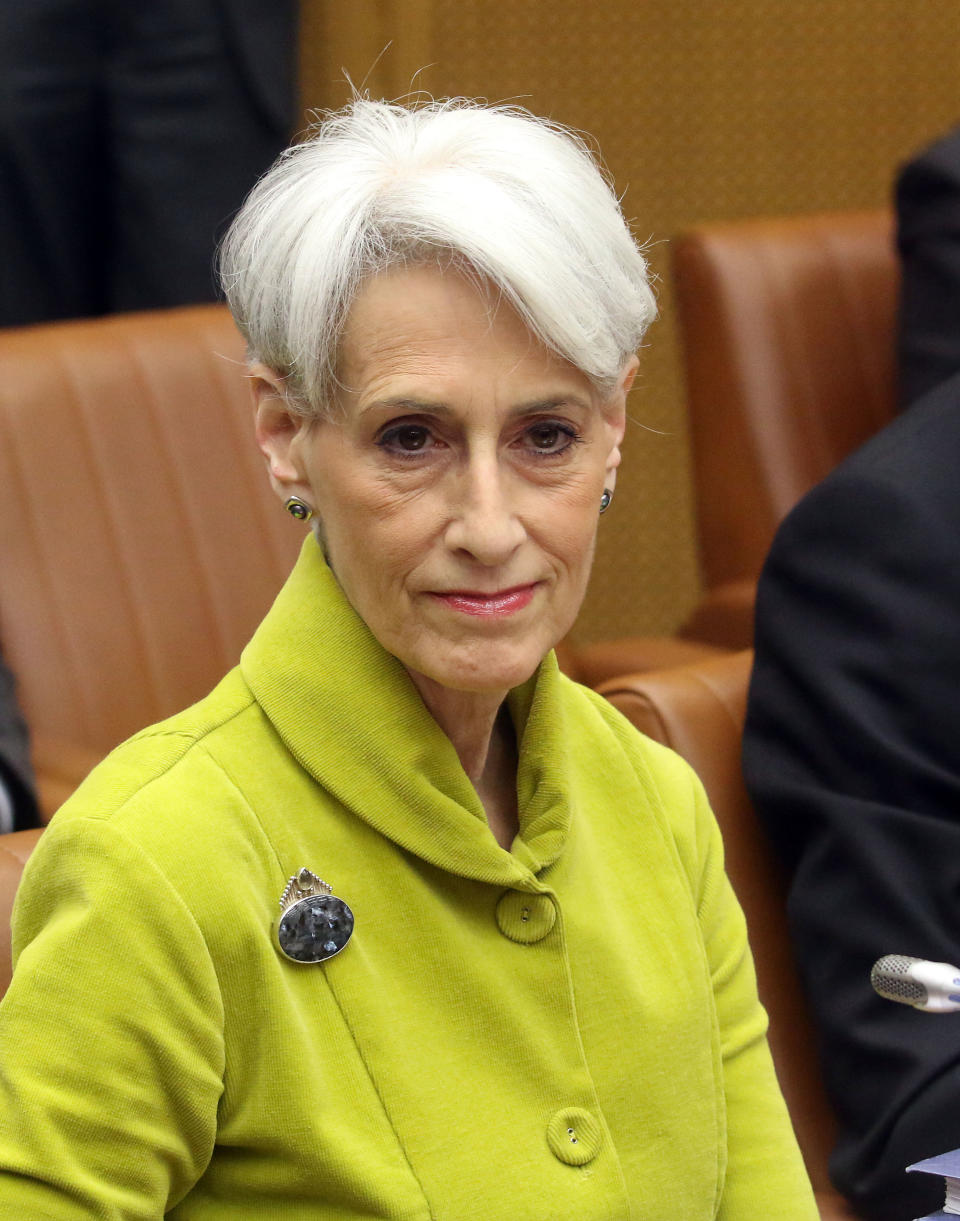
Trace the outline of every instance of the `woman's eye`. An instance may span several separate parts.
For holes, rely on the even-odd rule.
[[[528,443],[536,452],[544,454],[559,454],[579,439],[574,429],[556,422],[543,422],[531,426],[526,433]]]
[[[396,452],[411,454],[422,451],[428,447],[431,441],[431,435],[429,430],[426,426],[417,424],[403,424],[387,429],[379,438],[378,443],[381,447]]]

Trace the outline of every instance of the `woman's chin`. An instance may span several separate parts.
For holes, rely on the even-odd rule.
[[[552,646],[548,644],[518,647],[515,643],[494,645],[486,641],[483,647],[466,650],[453,649],[442,659],[435,653],[431,657],[403,662],[408,670],[439,686],[466,693],[505,696],[508,691],[526,682],[535,672],[543,658]]]

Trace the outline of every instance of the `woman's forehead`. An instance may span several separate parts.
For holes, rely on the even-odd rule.
[[[348,315],[340,347],[339,378],[346,389],[363,393],[365,388],[392,377],[457,381],[458,377],[514,376],[517,380],[546,378],[587,387],[587,378],[567,361],[545,348],[512,307],[485,282],[452,267],[421,265],[397,268],[370,279],[359,291]]]
[[[442,339],[460,331],[474,333],[490,329],[505,310],[520,322],[512,308],[501,300],[488,283],[478,277],[469,277],[457,268],[431,264],[416,264],[391,268],[368,279],[360,288],[349,310],[343,332],[343,344],[356,346],[387,341],[393,336],[409,341]]]

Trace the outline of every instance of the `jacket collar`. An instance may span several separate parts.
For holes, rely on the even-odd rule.
[[[508,701],[519,745],[518,794],[520,833],[511,853],[499,847],[488,827],[483,807],[451,743],[428,711],[403,665],[382,647],[350,605],[311,534],[306,540],[293,572],[241,658],[241,671],[255,698],[294,757],[345,808],[408,851],[442,869],[478,881],[525,888],[537,887],[533,875],[555,861],[563,850],[570,820],[564,762],[568,757],[561,686],[566,683],[551,652],[528,682],[511,692]]]

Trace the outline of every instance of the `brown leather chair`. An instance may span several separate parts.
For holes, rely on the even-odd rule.
[[[751,646],[754,586],[778,524],[798,499],[858,446],[892,419],[895,409],[895,318],[899,275],[889,210],[833,213],[703,224],[678,237],[671,247],[678,315],[683,340],[701,568],[707,593],[680,636],[735,647]]]
[[[242,369],[243,343],[224,306],[203,306],[0,331],[0,569],[0,628],[5,656],[18,679],[21,703],[33,735],[41,803],[48,816],[95,761],[126,736],[199,698],[231,667],[292,565],[303,534],[272,494],[252,438],[251,410]]]
[[[787,928],[783,879],[749,802],[741,775],[740,750],[752,653],[743,651],[672,670],[622,676],[601,684],[598,689],[645,734],[672,747],[692,764],[703,782],[724,836],[727,870],[746,915],[756,965],[759,992],[770,1018],[769,1040],[779,1078],[817,1198],[822,1221],[852,1221],[858,1215],[830,1184],[826,1167],[835,1132],[835,1120],[825,1094],[815,1048],[815,1037],[797,974]]]
[[[705,594],[673,639],[634,637],[580,647],[570,665],[575,676],[592,687],[617,673],[684,664],[718,653],[751,646],[756,581],[778,524],[797,500],[855,448],[892,419],[895,405],[895,314],[899,274],[893,243],[891,214],[886,210],[705,223],[677,237],[671,245],[677,307],[684,352],[699,550]]]

